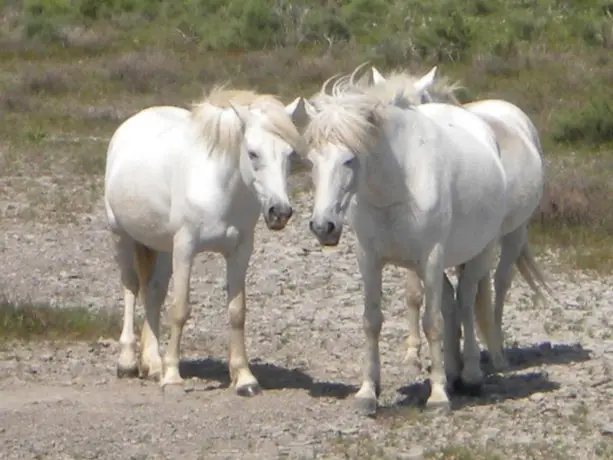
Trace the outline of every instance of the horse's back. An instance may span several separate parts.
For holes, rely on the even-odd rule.
[[[528,116],[519,108],[510,102],[499,100],[485,100],[472,103],[466,108],[487,122],[494,130],[500,146],[503,164],[507,175],[508,187],[508,215],[503,226],[503,234],[513,230],[529,219],[541,199],[543,187],[543,164],[540,147],[540,140],[536,128]]]
[[[461,108],[452,105],[432,103],[419,106],[419,111],[435,122],[440,131],[437,141],[436,149],[444,158],[450,180],[448,191],[452,207],[452,218],[446,253],[446,263],[448,267],[463,263],[476,255],[488,244],[497,237],[505,215],[507,182],[495,135],[489,126],[480,118]]]
[[[505,100],[495,99],[486,99],[468,103],[464,105],[469,111],[481,117],[487,121],[491,121],[498,120],[509,126],[522,131],[536,147],[540,154],[541,148],[540,138],[536,127],[530,118],[524,111],[514,104]]]
[[[171,229],[170,217],[173,194],[173,180],[180,165],[180,156],[189,143],[189,112],[182,108],[166,106],[144,109],[123,122],[118,128],[111,139],[107,153],[105,185],[105,202],[110,229],[130,234],[134,239],[154,248],[164,248],[168,246]]]
[[[431,103],[418,106],[419,111],[435,122],[442,134],[441,139],[446,145],[442,150],[448,150],[449,159],[454,163],[456,168],[461,170],[468,169],[477,172],[486,173],[490,170],[493,176],[491,180],[497,180],[502,169],[502,165],[499,154],[497,140],[494,132],[489,125],[477,116],[457,106],[438,103]]]

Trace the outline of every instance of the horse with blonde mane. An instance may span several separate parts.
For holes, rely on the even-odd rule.
[[[332,94],[326,94],[327,81],[312,102],[302,101],[302,115],[307,121],[305,135],[309,149],[315,193],[310,229],[322,245],[333,246],[339,243],[346,213],[356,236],[358,266],[364,285],[364,329],[366,336],[366,356],[363,382],[356,396],[357,407],[362,414],[375,414],[380,388],[379,336],[382,325],[381,300],[382,269],[385,265],[392,264],[414,270],[424,282],[426,296],[423,326],[431,354],[431,392],[426,403],[428,407],[450,408],[446,382],[460,379],[469,387],[480,386],[482,377],[472,319],[477,282],[490,268],[492,245],[497,241],[505,210],[506,180],[493,132],[481,119],[459,108],[454,115],[469,123],[479,135],[470,132],[453,118],[443,123],[422,112],[424,106],[414,107],[407,103],[406,110],[382,98],[379,89],[370,88],[345,90],[342,78],[332,87]],[[458,355],[459,336],[453,337],[459,328],[450,321],[443,321],[442,308],[451,308],[444,317],[454,318],[454,291],[443,269],[465,264],[459,284],[459,301],[463,316],[466,337],[464,355],[465,366],[460,372]],[[445,330],[444,361],[441,333],[444,326]]]
[[[144,109],[122,123],[111,138],[107,153],[104,198],[109,227],[114,237],[114,245],[124,293],[124,316],[117,370],[118,377],[137,376],[159,379],[162,386],[182,384],[179,368],[181,335],[189,314],[189,286],[193,260],[196,254],[204,251],[220,253],[225,257],[230,330],[229,347],[229,370],[232,384],[238,394],[250,396],[259,392],[258,382],[249,369],[245,346],[244,329],[246,309],[245,278],[253,248],[255,226],[261,213],[270,230],[282,230],[292,215],[287,189],[287,176],[292,155],[303,153],[304,143],[293,122],[293,114],[299,106],[286,107],[274,97],[245,90],[233,90],[216,87],[190,110],[169,106],[157,106]],[[174,301],[170,311],[170,341],[162,364],[159,347],[160,311],[174,275]],[[134,331],[134,311],[137,297],[144,306],[146,314],[141,336],[140,360],[137,355]]]
[[[494,276],[495,297],[494,306],[494,330],[488,331],[482,323],[479,328],[496,370],[504,370],[508,365],[503,348],[502,320],[504,303],[514,276],[513,264],[536,295],[533,303],[544,302],[546,298],[541,287],[551,296],[555,297],[536,261],[528,241],[528,227],[530,219],[541,200],[544,183],[544,178],[541,142],[536,128],[529,117],[519,108],[508,101],[493,99],[479,100],[462,105],[455,95],[460,85],[440,76],[436,66],[420,78],[403,71],[394,71],[385,77],[374,67],[370,67],[370,72],[356,82],[356,74],[363,64],[352,73],[351,84],[376,85],[384,84],[383,88],[396,88],[415,101],[426,102],[442,102],[460,106],[483,119],[495,132],[508,182],[507,214],[503,223],[500,258]],[[406,286],[406,297],[411,311],[408,343],[407,360],[413,365],[420,366],[419,311],[421,300],[419,281],[415,273],[409,273]],[[478,296],[491,296],[491,283],[489,277],[479,284]]]

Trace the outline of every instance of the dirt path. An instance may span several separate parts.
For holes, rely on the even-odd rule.
[[[363,338],[361,327],[361,289],[353,252],[354,238],[348,231],[337,251],[321,251],[306,228],[310,205],[300,198],[295,218],[283,233],[269,233],[260,225],[248,280],[247,348],[255,374],[266,391],[253,399],[241,399],[227,389],[224,269],[221,257],[202,255],[197,259],[192,285],[193,315],[187,326],[182,374],[189,377],[184,391],[163,394],[155,383],[115,379],[116,341],[68,345],[36,344],[0,351],[0,458],[104,459],[201,458],[221,459],[274,458],[420,458],[429,451],[448,458],[511,458],[566,459],[613,458],[613,295],[610,278],[578,273],[552,273],[545,261],[541,260],[563,305],[534,309],[527,286],[518,280],[510,293],[505,319],[506,335],[515,346],[509,353],[514,369],[502,376],[489,376],[482,397],[455,397],[453,414],[446,416],[419,412],[417,405],[427,391],[423,382],[427,374],[411,375],[402,363],[406,331],[401,270],[387,269],[384,277],[385,322],[381,340],[383,383],[382,408],[376,420],[360,418],[353,413],[352,396],[360,382]],[[4,221],[0,249],[3,266],[0,289],[20,297],[66,305],[87,305],[93,308],[120,308],[121,294],[101,208],[94,215],[82,217],[80,225],[60,226]]]

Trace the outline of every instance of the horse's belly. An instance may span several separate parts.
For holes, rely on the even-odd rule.
[[[172,247],[173,236],[177,229],[170,220],[171,203],[169,187],[162,180],[156,181],[146,174],[146,170],[137,172],[130,171],[130,175],[119,173],[112,177],[107,184],[105,196],[109,225],[112,232],[127,234],[135,240],[153,249],[160,251],[170,251]]]
[[[542,172],[538,164],[534,167],[526,166],[532,173],[519,171],[518,168],[510,167],[507,176],[507,213],[503,222],[501,234],[507,234],[529,220],[541,201],[543,190],[543,181]]]
[[[500,234],[500,230],[504,215],[501,211],[497,213],[491,213],[485,218],[480,219],[475,217],[463,219],[455,222],[448,237],[445,249],[445,268],[449,268],[457,266],[470,260],[479,254],[491,243],[496,240]]]

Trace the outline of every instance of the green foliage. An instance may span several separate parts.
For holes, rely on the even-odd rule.
[[[599,98],[588,102],[584,107],[579,110],[570,112],[570,111],[558,115],[552,135],[553,139],[558,142],[577,143],[588,143],[594,145],[609,142],[613,142],[613,103],[608,98]]]
[[[61,26],[71,23],[91,24],[96,21],[117,21],[116,26],[130,28],[136,20],[144,23],[154,21],[164,28],[177,28],[199,42],[204,48],[216,50],[245,50],[333,42],[348,42],[369,46],[406,58],[435,58],[440,61],[460,61],[475,53],[494,53],[506,49],[513,43],[546,43],[553,46],[563,46],[571,40],[580,41],[587,45],[608,48],[613,47],[613,21],[610,17],[612,4],[599,0],[573,2],[562,0],[468,0],[461,2],[450,0],[343,0],[324,2],[317,0],[188,0],[181,2],[165,0],[25,0],[22,18],[25,35],[30,38],[54,40],[59,37]],[[133,21],[120,20],[128,14]]]

